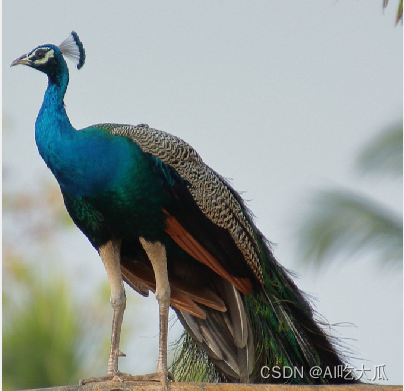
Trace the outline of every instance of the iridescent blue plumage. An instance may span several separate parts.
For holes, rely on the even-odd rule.
[[[172,306],[186,329],[184,342],[173,368],[179,379],[191,380],[195,378],[248,382],[343,383],[349,381],[350,370],[343,369],[339,378],[311,378],[307,373],[311,366],[336,367],[344,365],[331,340],[315,321],[312,309],[289,275],[275,259],[268,243],[256,226],[240,195],[218,174],[205,164],[195,150],[184,141],[167,133],[141,125],[98,124],[78,131],[70,124],[63,101],[70,76],[63,55],[73,58],[81,69],[85,60],[84,47],[74,31],[71,37],[60,45],[42,45],[14,61],[12,65],[25,64],[48,75],[48,85],[35,127],[35,137],[39,152],[59,183],[69,215],[98,251],[106,268],[111,288],[111,301],[114,311],[110,353],[107,378],[135,379],[118,371],[120,329],[125,305],[125,295],[122,279],[142,295],[154,292],[159,303],[160,319],[160,345],[157,372],[145,377],[159,381],[167,389],[167,337],[168,305]],[[305,369],[305,377],[262,379],[260,369],[264,367],[301,367]]]

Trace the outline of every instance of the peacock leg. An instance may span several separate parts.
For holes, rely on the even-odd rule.
[[[167,265],[167,259],[165,246],[159,242],[152,243],[147,241],[141,237],[139,239],[152,265],[154,271],[156,283],[156,289],[155,294],[159,307],[159,354],[156,374],[166,391],[168,388],[168,382],[167,353],[168,320],[171,290],[168,278]]]
[[[126,306],[126,297],[121,273],[120,262],[120,241],[110,241],[99,248],[99,254],[104,264],[107,274],[110,286],[111,294],[110,299],[113,310],[113,315],[110,352],[107,370],[107,376],[82,380],[80,383],[84,384],[92,382],[109,380],[114,379],[122,381],[122,375],[125,376],[125,374],[121,374],[118,369],[118,356],[125,356],[119,349],[121,329],[124,313]]]
[[[111,293],[110,299],[113,310],[113,315],[111,339],[110,353],[108,362],[107,375],[114,375],[118,373],[118,356],[124,356],[124,354],[120,352],[119,348],[121,329],[124,313],[126,306],[126,297],[120,267],[120,242],[111,241],[99,248],[99,252],[105,267],[110,285]]]
[[[114,241],[109,242],[99,248],[99,253],[106,269],[111,290],[111,304],[114,310],[112,326],[111,343],[110,354],[108,362],[108,368],[106,376],[81,380],[80,383],[82,385],[94,382],[100,382],[110,380],[121,381],[159,381],[162,385],[164,390],[168,390],[168,378],[173,379],[172,375],[168,373],[167,364],[167,346],[168,324],[168,316],[170,301],[170,287],[168,279],[166,249],[160,242],[151,243],[141,238],[139,240],[150,260],[155,274],[156,284],[156,295],[159,305],[160,331],[159,336],[159,355],[157,369],[156,373],[132,376],[118,371],[118,356],[125,356],[119,349],[119,345],[122,321],[126,304],[126,300],[120,266],[120,242]]]

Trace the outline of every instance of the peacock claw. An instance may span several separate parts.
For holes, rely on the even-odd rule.
[[[98,377],[96,377],[85,379],[80,380],[79,385],[83,385],[91,383],[96,383],[100,382],[113,381],[122,383],[125,381],[129,381],[132,376],[129,374],[124,373],[120,372],[116,372],[116,373]]]
[[[175,382],[175,379],[173,374],[169,372],[167,374],[168,379],[174,382]]]
[[[168,390],[168,380],[174,381],[174,377],[169,371],[166,376],[164,373],[157,372],[143,375],[135,375],[135,376],[121,372],[116,372],[115,374],[111,374],[104,376],[85,379],[80,380],[79,385],[83,385],[91,383],[111,381],[123,383],[124,382],[149,382],[151,381],[156,382],[160,382],[162,385],[164,390]]]

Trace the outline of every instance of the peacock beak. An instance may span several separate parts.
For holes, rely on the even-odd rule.
[[[24,54],[12,62],[10,66],[12,66],[19,65],[19,64],[31,66],[32,65],[32,61],[28,58],[28,54]]]

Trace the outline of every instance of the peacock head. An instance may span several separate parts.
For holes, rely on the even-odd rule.
[[[78,70],[84,65],[85,59],[85,51],[83,45],[76,32],[73,31],[69,37],[58,46],[50,44],[42,45],[37,47],[30,52],[21,56],[12,62],[11,67],[20,64],[29,66],[45,73],[51,78],[59,72],[67,71],[67,67],[63,57],[65,56],[76,62]]]

